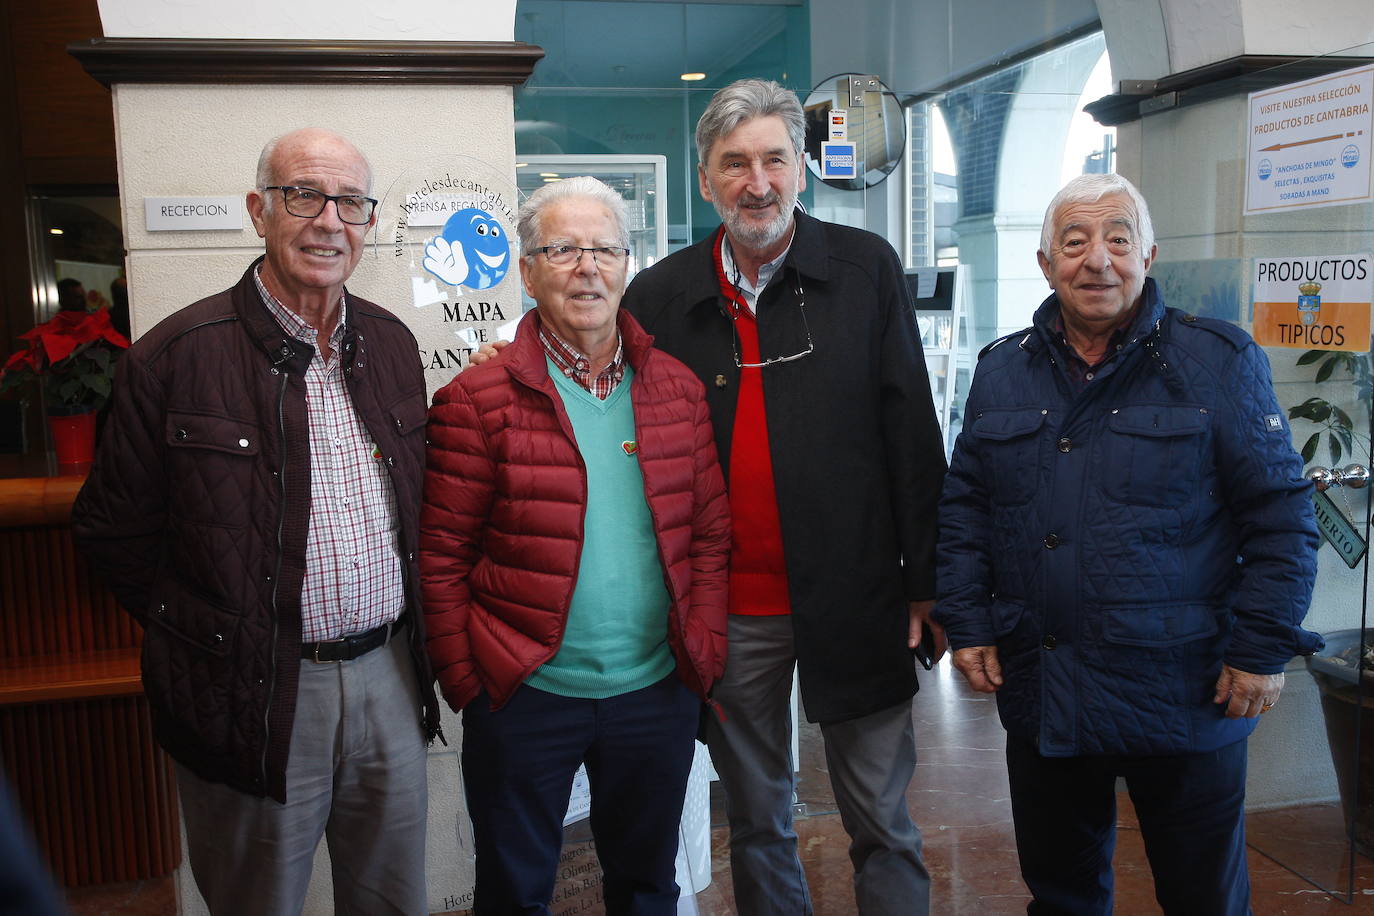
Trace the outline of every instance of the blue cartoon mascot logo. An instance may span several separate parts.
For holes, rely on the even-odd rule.
[[[499,222],[487,212],[476,208],[466,208],[456,212],[448,218],[440,234],[430,239],[426,245],[423,266],[425,270],[451,286],[482,290],[497,286],[509,270],[510,254],[508,235]]]

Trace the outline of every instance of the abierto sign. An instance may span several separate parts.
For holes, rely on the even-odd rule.
[[[1356,254],[1293,258],[1261,258],[1254,261],[1253,288],[1254,317],[1253,336],[1257,343],[1266,346],[1363,352],[1370,348],[1371,294],[1374,289],[1374,266],[1370,252]]]

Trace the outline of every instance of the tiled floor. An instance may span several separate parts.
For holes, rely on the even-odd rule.
[[[908,793],[909,804],[924,833],[927,862],[932,871],[934,912],[943,916],[1000,916],[1024,913],[1028,898],[1017,869],[1002,752],[1004,739],[991,699],[972,693],[945,667],[944,674],[923,675],[922,691],[914,707],[920,748],[918,773]],[[1374,913],[1374,861],[1360,857],[1356,866],[1354,905],[1348,905],[1320,891],[1284,865],[1295,867],[1333,887],[1346,887],[1340,812],[1335,805],[1255,814],[1248,823],[1254,916]],[[800,799],[808,814],[798,821],[800,846],[818,916],[847,916],[855,911],[846,843],[828,784],[819,732],[813,727],[802,726]],[[158,916],[175,912],[171,880],[72,891],[69,895],[73,916]],[[1117,914],[1140,916],[1157,913],[1149,872],[1129,801],[1122,795],[1117,856]],[[700,916],[739,916],[730,895],[727,839],[718,799],[713,799],[713,881],[695,897]]]

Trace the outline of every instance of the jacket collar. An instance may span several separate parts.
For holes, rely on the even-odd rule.
[[[774,283],[790,269],[809,279],[822,282],[829,278],[829,256],[823,223],[798,209],[794,211],[796,226],[792,244],[781,267],[775,277]],[[714,247],[717,243],[718,231],[713,229],[705,238],[686,250],[688,272],[683,278],[686,300],[692,308],[703,306],[717,307],[720,291],[714,260]]]
[[[254,279],[254,271],[265,259],[265,255],[257,258],[247,269],[230,294],[233,306],[253,342],[271,359],[274,366],[286,365],[296,374],[304,374],[315,354],[315,348],[286,334],[263,302]],[[345,323],[342,341],[342,357],[349,361],[358,340],[356,320],[358,300],[345,291],[344,295],[348,297],[348,307],[343,310]],[[346,363],[350,376],[354,375],[354,368]]]
[[[527,313],[519,323],[514,341],[502,354],[508,370],[517,380],[534,388],[544,388],[549,382],[546,358],[539,336],[541,322],[537,308]],[[654,339],[624,308],[617,311],[617,326],[620,333],[626,361],[636,373],[641,373]]]
[[[1146,277],[1142,291],[1142,306],[1133,320],[1125,337],[1123,352],[1132,348],[1151,335],[1157,332],[1159,324],[1164,315],[1164,302],[1154,278]],[[1055,328],[1061,307],[1056,293],[1051,293],[1036,310],[1033,320],[1035,332],[1018,341],[1023,349],[1032,350],[1051,345],[1059,336]]]

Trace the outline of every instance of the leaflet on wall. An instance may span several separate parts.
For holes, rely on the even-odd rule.
[[[498,337],[497,329],[518,321],[522,312],[518,270],[518,246],[514,235],[518,196],[512,174],[479,160],[462,156],[444,156],[410,167],[382,195],[377,225],[367,255],[359,265],[360,292],[392,310],[405,321],[416,336],[430,396],[466,366],[473,350]]]
[[[1361,352],[1370,349],[1371,301],[1374,296],[1374,256],[1367,252],[1357,254],[1296,258],[1255,258],[1252,280],[1254,311],[1253,337],[1262,346]]]
[[[1366,66],[1250,94],[1245,214],[1249,215],[1286,209],[1318,207],[1370,202],[1374,186],[1374,163],[1370,148],[1374,125],[1374,66]]]

